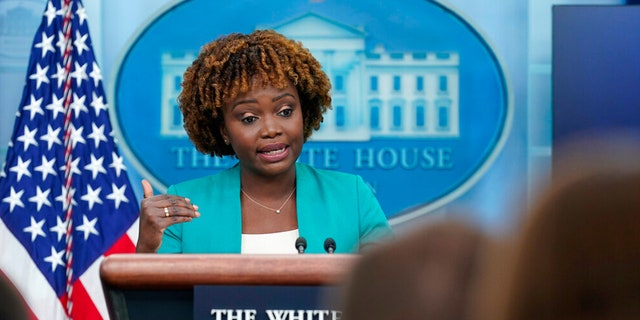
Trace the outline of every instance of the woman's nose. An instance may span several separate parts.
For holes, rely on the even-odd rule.
[[[278,119],[273,116],[267,116],[263,118],[264,120],[262,130],[262,136],[268,138],[274,137],[280,134],[281,132],[281,126],[279,122],[278,123]]]

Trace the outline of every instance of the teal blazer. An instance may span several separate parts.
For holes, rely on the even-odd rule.
[[[297,203],[298,227],[300,236],[305,238],[307,242],[306,253],[324,253],[324,240],[330,236],[336,243],[336,253],[356,253],[363,244],[376,242],[393,235],[385,215],[370,188],[360,176],[341,172],[317,169],[304,164],[296,163]],[[219,173],[170,186],[167,193],[188,198],[199,207],[200,217],[188,222],[172,225],[165,230],[158,253],[240,253],[242,229],[240,195],[240,167],[237,165]]]

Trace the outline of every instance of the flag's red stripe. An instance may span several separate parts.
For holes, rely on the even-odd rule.
[[[131,240],[128,235],[125,234],[110,248],[104,253],[104,256],[109,256],[110,254],[119,253],[131,253],[135,252],[135,245]]]
[[[75,281],[73,288],[73,307],[71,317],[73,319],[100,320],[103,319],[81,281]],[[67,302],[67,295],[63,294],[60,298],[60,302],[65,306]]]

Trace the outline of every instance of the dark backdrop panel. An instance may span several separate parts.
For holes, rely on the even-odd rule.
[[[622,128],[640,131],[640,6],[591,6],[587,5],[575,6],[561,6],[553,6],[553,59],[552,63],[553,127],[553,146],[556,147],[569,137],[587,131],[599,131]]]

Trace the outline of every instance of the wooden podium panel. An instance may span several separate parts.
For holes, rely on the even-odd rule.
[[[100,274],[111,319],[116,320],[143,319],[193,319],[193,287],[199,285],[256,285],[313,286],[338,285],[358,257],[354,255],[332,254],[270,255],[209,254],[114,254],[105,258],[100,267]]]

